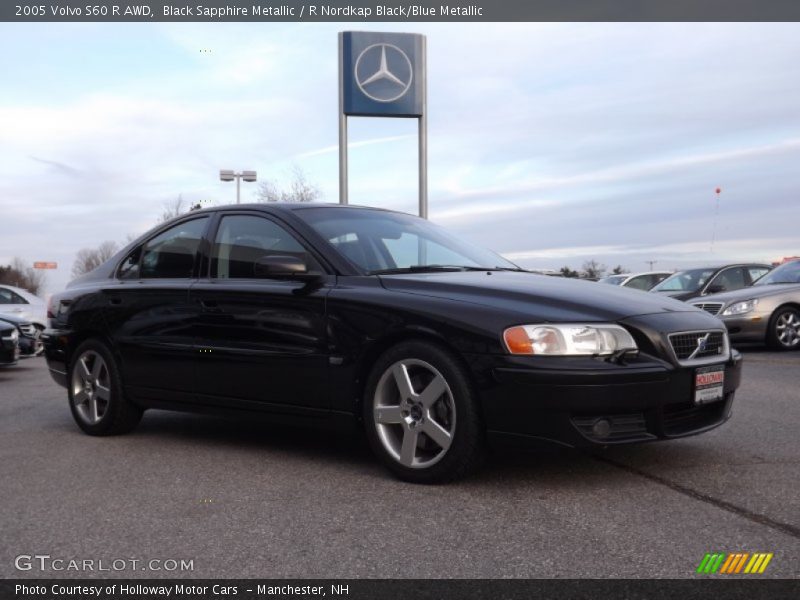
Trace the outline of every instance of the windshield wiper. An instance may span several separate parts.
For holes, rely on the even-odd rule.
[[[370,275],[414,273],[437,272],[479,271],[525,271],[522,269],[496,266],[494,267],[469,266],[465,265],[450,265],[434,264],[432,265],[414,265],[407,267],[403,267],[374,270],[367,272]]]
[[[460,271],[470,270],[472,268],[468,267],[455,265],[411,265],[413,266],[373,270],[368,272],[369,275],[414,273],[437,272]]]

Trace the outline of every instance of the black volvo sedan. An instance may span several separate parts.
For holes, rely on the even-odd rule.
[[[525,272],[495,253],[473,246],[430,222],[409,215],[377,209],[317,204],[262,204],[221,207],[188,213],[149,232],[51,299],[45,352],[53,379],[67,388],[71,411],[80,429],[91,435],[120,434],[134,429],[147,408],[199,411],[268,412],[272,418],[331,426],[362,425],[377,456],[399,477],[414,482],[435,482],[463,476],[478,464],[489,442],[547,441],[569,446],[602,445],[675,438],[704,432],[727,421],[740,376],[741,356],[730,347],[724,325],[715,317],[685,303],[655,295]]]

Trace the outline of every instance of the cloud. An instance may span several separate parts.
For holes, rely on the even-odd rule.
[[[716,235],[714,254],[719,260],[798,253],[797,242],[781,232],[800,220],[800,123],[797,57],[800,53],[798,24],[632,24],[420,23],[413,28],[428,36],[430,214],[433,219],[482,244],[536,263],[597,260],[690,262],[708,260],[711,235]],[[6,230],[0,259],[17,254],[28,260],[57,260],[66,268],[50,274],[52,290],[62,286],[77,249],[148,229],[165,203],[180,194],[188,201],[232,202],[235,187],[218,181],[219,168],[256,169],[260,178],[272,178],[296,161],[332,202],[338,194],[336,32],[364,28],[363,24],[182,23],[86,26],[50,24],[6,24],[0,46],[3,55],[25,57],[6,66],[0,100],[0,198]],[[416,212],[416,122],[404,119],[351,119],[350,201]],[[724,187],[717,216],[712,189]],[[370,29],[396,30],[396,24],[370,24]],[[256,186],[241,188],[247,198]]]
[[[353,142],[349,140],[347,146],[349,150],[380,144],[385,144],[398,141],[410,139],[415,139],[416,135],[407,134],[403,134]],[[338,153],[340,145],[336,144],[317,149],[304,152],[297,154],[294,158],[299,159],[303,159],[331,153]]]

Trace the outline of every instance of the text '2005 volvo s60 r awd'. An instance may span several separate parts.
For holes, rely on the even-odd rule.
[[[462,476],[478,464],[488,441],[544,440],[570,446],[603,445],[682,437],[711,429],[727,420],[742,368],[739,354],[730,348],[724,325],[714,316],[682,302],[645,293],[528,273],[494,253],[472,245],[421,218],[379,209],[307,204],[230,206],[191,212],[153,230],[51,299],[46,353],[52,377],[67,388],[71,411],[81,430],[97,436],[131,431],[146,409],[261,411],[285,419],[331,425],[362,425],[376,454],[399,478],[428,483]]]

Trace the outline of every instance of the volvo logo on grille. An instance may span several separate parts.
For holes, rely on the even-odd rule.
[[[697,346],[690,356],[687,358],[691,359],[695,358],[699,353],[705,353],[708,349],[708,344],[709,338],[711,334],[708,332],[703,336],[696,338]]]

